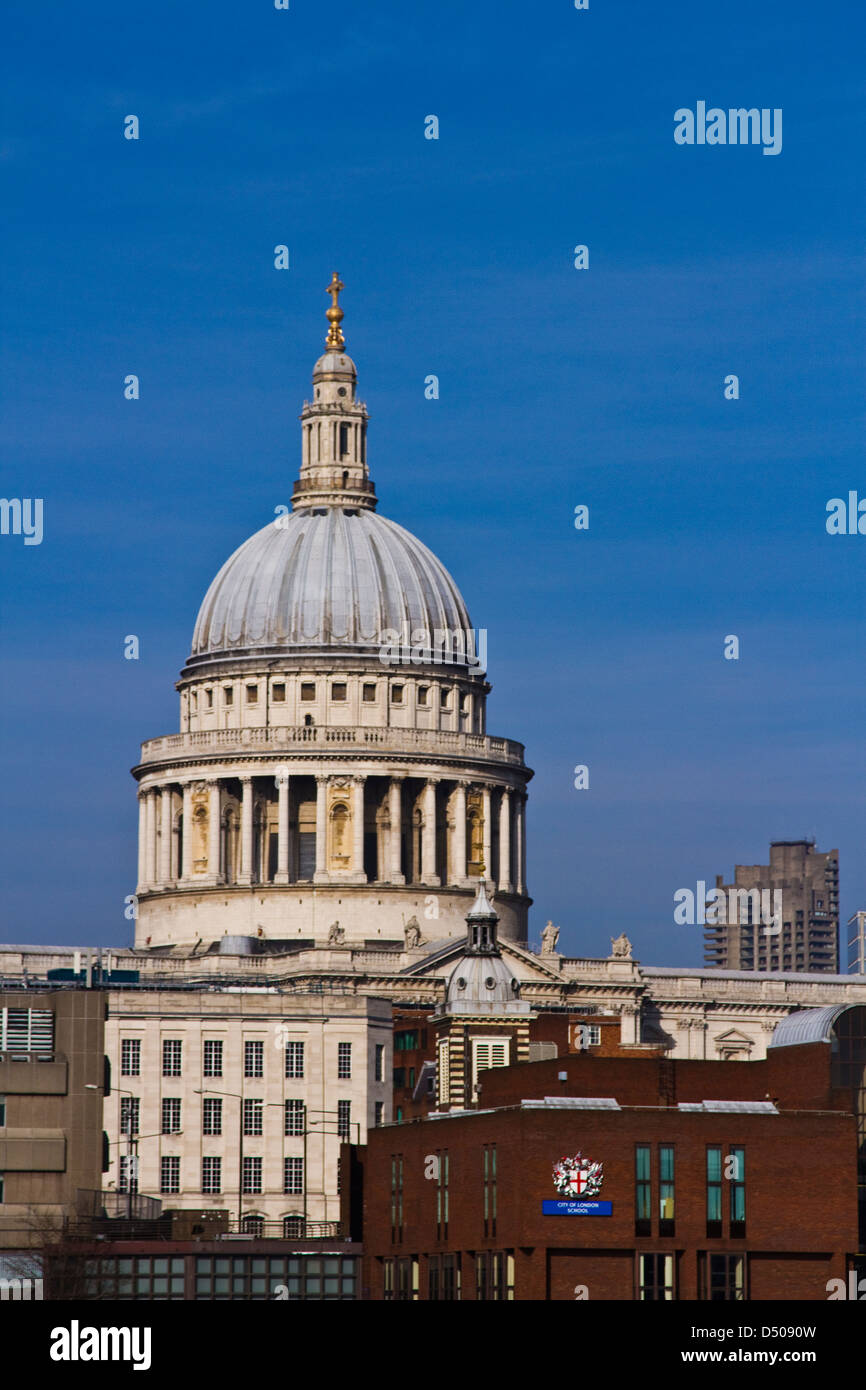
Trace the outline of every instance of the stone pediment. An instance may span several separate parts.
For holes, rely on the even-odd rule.
[[[562,984],[562,977],[559,971],[539,957],[509,941],[500,939],[498,943],[502,959],[506,961],[514,977],[521,983],[551,983]],[[417,978],[447,976],[467,949],[465,939],[449,940],[403,971],[402,975]]]

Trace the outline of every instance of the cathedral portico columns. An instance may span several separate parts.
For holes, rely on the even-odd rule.
[[[148,793],[140,790],[138,794],[139,812],[138,861],[138,887],[139,891],[146,886],[147,864],[147,805]]]
[[[209,780],[208,831],[208,880],[215,885],[220,881],[220,843],[221,821],[221,786],[218,778]]]
[[[499,892],[508,893],[512,892],[511,871],[511,798],[509,790],[504,789],[501,796],[499,812]]]
[[[253,814],[253,786],[251,774],[240,777],[242,792],[241,819],[241,864],[238,882],[240,886],[249,886],[252,882],[253,850],[253,833],[254,829]]]
[[[288,770],[282,767],[277,769],[276,777],[278,793],[278,834],[277,867],[275,884],[289,884],[290,847],[289,842],[289,794],[290,782]]]
[[[328,882],[328,876],[326,869],[327,859],[327,790],[329,778],[325,775],[317,775],[316,780],[317,791],[316,810],[316,823],[315,866],[314,882]]]
[[[353,876],[357,881],[366,882],[366,876],[364,872],[364,827],[365,779],[362,775],[352,778],[352,861],[351,865]]]
[[[156,859],[156,790],[150,787],[145,794],[145,870],[144,881],[147,888],[155,887],[157,870]]]
[[[452,835],[452,875],[454,883],[461,885],[465,882],[467,875],[466,868],[467,830],[467,781],[461,780],[457,783],[454,795],[454,825]]]
[[[181,871],[180,882],[185,884],[190,882],[192,865],[192,784],[188,782],[183,785],[182,792],[183,797],[182,828]]]
[[[421,856],[421,883],[430,886],[440,886],[440,878],[436,871],[436,788],[439,778],[427,779],[423,794],[423,814]]]
[[[523,894],[525,889],[525,798],[519,795],[516,799],[515,813],[516,863],[516,871],[517,877],[516,888],[517,894]]]
[[[483,786],[482,793],[483,836],[482,842],[483,846],[483,868],[482,877],[492,882],[493,878],[492,847],[491,790],[489,786]]]
[[[171,884],[171,846],[172,824],[172,790],[170,786],[163,786],[160,790],[160,826],[158,884],[164,888]]]
[[[402,776],[396,776],[391,779],[389,787],[389,848],[388,881],[393,884],[405,884],[405,877],[402,870]]]

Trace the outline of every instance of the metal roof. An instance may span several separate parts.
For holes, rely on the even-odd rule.
[[[697,1103],[679,1102],[677,1108],[681,1111],[689,1113],[698,1113],[779,1114],[773,1101],[705,1100]]]
[[[832,1005],[817,1009],[799,1010],[787,1016],[776,1025],[769,1047],[789,1046],[818,1041],[829,1042],[833,1025],[838,1017],[851,1005],[847,1003],[842,1005]]]
[[[521,1108],[531,1109],[542,1108],[587,1110],[617,1110],[621,1108],[615,1098],[551,1096],[547,1096],[542,1100],[521,1100]]]

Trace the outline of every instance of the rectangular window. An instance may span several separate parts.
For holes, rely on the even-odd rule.
[[[285,1054],[285,1074],[286,1078],[300,1079],[304,1078],[304,1043],[290,1041],[286,1043]]]
[[[119,1189],[121,1193],[134,1195],[138,1193],[138,1157],[121,1154],[119,1165]]]
[[[722,1235],[722,1151],[720,1147],[708,1147],[706,1151],[707,1175],[707,1237],[716,1237]]]
[[[275,682],[272,686],[272,701],[275,703],[284,703],[286,699],[286,686],[284,682]]]
[[[178,1194],[180,1190],[180,1156],[163,1156],[160,1160],[160,1194]]]
[[[374,1080],[378,1082],[384,1081],[385,1051],[385,1046],[378,1043],[375,1047]]]
[[[401,1030],[395,1034],[394,1045],[396,1051],[416,1050],[418,1047],[418,1034],[417,1030]]]
[[[263,1101],[258,1098],[243,1098],[243,1132],[245,1136],[260,1136],[263,1132]]]
[[[384,1102],[380,1101],[374,1102],[374,1127],[381,1127],[384,1122]]]
[[[162,1058],[162,1075],[168,1077],[178,1077],[182,1075],[182,1041],[175,1039],[167,1039],[163,1041]]]
[[[660,1145],[659,1153],[659,1235],[668,1236],[675,1234],[675,1191],[674,1146]]]
[[[213,689],[209,689],[205,691],[206,703],[206,707],[209,709],[213,707]]]
[[[140,1099],[137,1097],[121,1096],[120,1113],[120,1134],[125,1135],[135,1135],[139,1134]]]
[[[244,1047],[244,1077],[249,1078],[263,1078],[263,1071],[264,1043],[260,1041],[246,1041]]]
[[[399,1243],[403,1239],[403,1155],[391,1155],[391,1235],[392,1243]]]
[[[403,684],[394,684],[391,688],[391,702],[395,704],[402,704],[404,688]]]
[[[449,1156],[447,1151],[436,1151],[438,1160],[436,1216],[437,1228],[437,1240],[443,1241],[448,1239],[449,1207]]]
[[[243,1194],[262,1194],[262,1157],[243,1156],[242,1183]]]
[[[202,1157],[202,1193],[212,1195],[221,1193],[221,1157]]]
[[[181,1132],[181,1098],[163,1098],[161,1108],[161,1129],[163,1134],[175,1134]]]
[[[441,1262],[440,1293],[440,1299],[444,1301],[460,1301],[460,1255],[447,1254],[439,1257]]]
[[[222,1098],[206,1097],[203,1100],[203,1135],[218,1136],[222,1134]]]
[[[121,1044],[121,1076],[140,1076],[141,1041],[137,1039],[122,1039]]]
[[[345,702],[347,698],[347,684],[343,682],[334,682],[331,686],[331,699],[335,702]]]
[[[450,691],[445,688],[440,688],[440,707],[443,709],[447,709],[449,705],[450,695]]]
[[[338,1045],[338,1079],[351,1079],[351,1043],[347,1042],[340,1042]]]
[[[223,687],[224,703],[225,706],[233,706],[233,701],[234,691],[233,687]]]
[[[476,1296],[479,1301],[499,1301],[514,1300],[514,1258],[512,1254],[500,1252],[479,1252],[476,1256]]]
[[[362,689],[362,702],[367,703],[372,703],[376,701],[376,685],[373,683],[364,683]]]
[[[285,1123],[284,1132],[286,1136],[303,1136],[305,1128],[305,1106],[303,1101],[299,1099],[286,1099],[285,1104]]]
[[[246,700],[247,704],[254,704],[258,703],[258,684],[246,684]]]
[[[338,1137],[347,1142],[350,1138],[350,1130],[351,1120],[350,1116],[351,1108],[351,1102],[348,1100],[338,1100]]]
[[[731,1238],[744,1238],[746,1231],[745,1189],[745,1150],[741,1147],[732,1147],[726,1157],[730,1166],[729,1185],[729,1203],[730,1229],[729,1233]]]
[[[6,1100],[5,1096],[0,1096],[0,1129],[6,1126]]]
[[[746,1272],[745,1257],[741,1255],[702,1253],[699,1258],[702,1278],[700,1293],[701,1298],[708,1301],[746,1301]]]
[[[649,1145],[637,1145],[635,1151],[635,1235],[651,1235],[651,1150]]]
[[[420,706],[428,706],[429,687],[421,685],[417,690],[417,704]]]
[[[472,1042],[473,1080],[473,1091],[476,1095],[480,1090],[480,1075],[483,1070],[499,1067],[505,1067],[509,1065],[509,1040],[505,1038],[482,1039],[474,1038]]]
[[[301,701],[308,702],[315,701],[316,695],[316,687],[314,682],[301,682],[300,695]]]
[[[303,1159],[299,1157],[284,1158],[284,1193],[292,1195],[302,1195],[304,1190]]]
[[[637,1296],[639,1301],[671,1301],[674,1297],[674,1263],[672,1254],[638,1253],[638,1287]]]
[[[206,1078],[223,1077],[223,1042],[219,1040],[205,1040],[203,1055],[203,1073]]]
[[[496,1144],[483,1145],[482,1154],[483,1214],[484,1232],[485,1237],[495,1237],[496,1233],[497,1209],[497,1148]]]

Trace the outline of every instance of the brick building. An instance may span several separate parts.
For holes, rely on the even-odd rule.
[[[858,1147],[862,1148],[864,1011],[813,1010],[787,1020],[765,1059],[750,1064],[582,1054],[489,1070],[483,1078],[483,1099],[477,1109],[445,1111],[369,1133],[366,1151],[344,1150],[344,1222],[365,1249],[364,1295],[372,1300],[432,1299],[640,1299],[825,1300],[827,1280],[845,1276],[858,1261]],[[564,1158],[572,1160],[571,1187],[557,1190],[553,1168]]]

